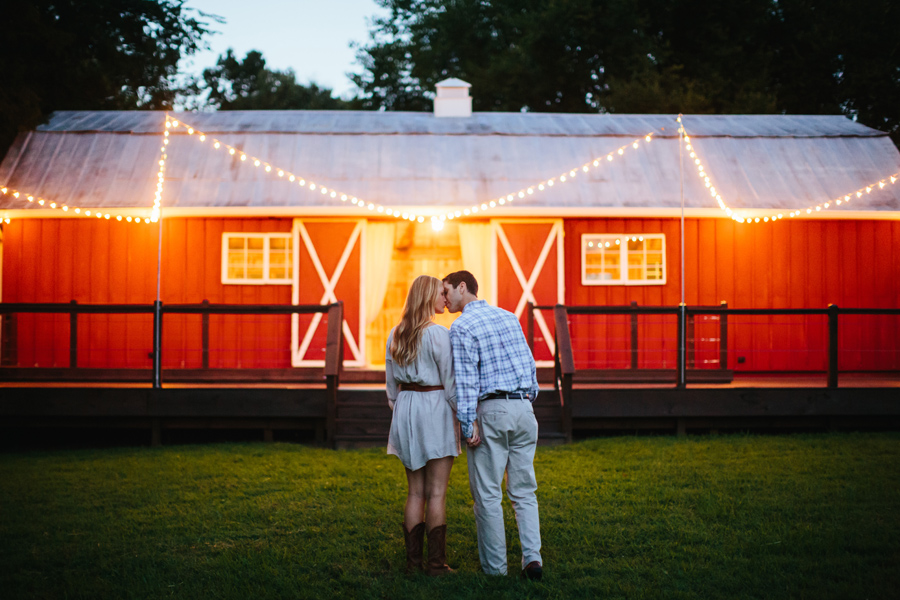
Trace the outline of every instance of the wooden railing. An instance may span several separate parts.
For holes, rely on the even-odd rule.
[[[635,301],[626,306],[566,306],[567,315],[625,315],[630,317],[630,332],[628,349],[630,362],[628,377],[620,375],[617,379],[624,381],[630,379],[640,379],[643,373],[651,370],[639,368],[640,339],[639,334],[639,315],[681,315],[680,307],[664,307],[638,306]],[[723,301],[720,306],[706,306],[686,307],[686,331],[683,335],[680,330],[676,335],[678,340],[684,340],[684,348],[679,344],[677,364],[685,363],[685,369],[693,369],[695,365],[696,348],[695,343],[695,317],[700,314],[713,314],[706,312],[727,308],[727,303]],[[718,372],[722,374],[712,378],[715,382],[730,380],[731,372],[727,369],[728,325],[727,313],[716,313],[720,316],[718,325],[719,347],[719,369],[704,369],[706,374]],[[526,314],[526,338],[533,354],[535,337],[534,322],[534,310],[553,310],[555,315],[559,305],[551,306],[541,306],[528,303]],[[597,373],[602,372],[621,371],[617,369],[597,369]],[[678,327],[682,327],[682,322],[680,318],[677,323]],[[686,357],[680,356],[683,350]],[[659,370],[651,371],[658,375]]]
[[[328,321],[324,369],[323,377],[317,379],[324,382],[326,393],[326,443],[333,445],[334,439],[337,396],[343,364],[343,306],[341,302],[328,305],[257,305],[211,304],[206,301],[199,304],[177,304],[165,305],[159,302],[149,305],[80,304],[74,301],[68,303],[0,303],[0,318],[4,318],[3,343],[0,347],[9,353],[15,346],[15,339],[10,343],[10,330],[15,322],[8,317],[17,313],[40,314],[69,314],[69,364],[59,378],[64,380],[66,375],[85,382],[85,377],[78,377],[79,366],[78,329],[78,316],[85,315],[137,314],[153,316],[152,369],[132,369],[125,375],[133,380],[152,381],[153,388],[160,388],[162,384],[162,333],[165,316],[172,314],[188,314],[201,315],[202,367],[210,372],[225,370],[209,369],[209,315],[282,315],[326,313]],[[42,373],[53,369],[30,369],[32,379],[41,379]],[[96,380],[104,380],[103,374],[110,369],[102,369]]]
[[[34,371],[37,378],[45,378],[53,372],[54,378],[65,380],[67,376],[84,381],[94,379],[105,380],[152,381],[155,388],[161,385],[163,376],[162,363],[163,350],[161,342],[165,316],[170,314],[201,315],[201,368],[212,373],[226,371],[226,369],[210,369],[210,315],[281,315],[327,313],[329,326],[326,347],[343,348],[343,333],[341,328],[333,329],[333,323],[341,323],[343,311],[341,303],[326,305],[211,304],[207,301],[197,304],[172,304],[154,303],[150,305],[116,304],[81,304],[73,300],[69,303],[0,303],[1,334],[0,347],[0,366],[11,367],[16,366],[16,321],[13,317],[18,313],[35,314],[69,314],[69,346],[68,369],[37,368],[28,370]],[[153,360],[151,369],[99,369],[95,375],[92,369],[79,368],[79,315],[118,315],[122,314],[139,315],[153,315],[152,350],[149,357]],[[340,354],[326,352],[326,369],[336,373],[340,371],[340,366],[330,365],[329,360],[338,361]]]
[[[838,350],[840,316],[859,315],[900,315],[900,309],[874,308],[840,308],[832,304],[823,309],[741,309],[727,308],[724,302],[718,307],[713,306],[639,307],[634,305],[623,307],[591,306],[528,306],[533,310],[553,309],[555,328],[555,388],[558,394],[562,413],[562,425],[567,438],[572,439],[572,414],[573,382],[578,375],[578,381],[590,382],[590,374],[599,374],[602,370],[576,369],[569,325],[569,315],[632,315],[632,328],[631,365],[636,368],[636,353],[637,349],[636,324],[638,315],[672,315],[677,317],[677,358],[675,388],[686,388],[687,376],[693,359],[688,338],[696,315],[720,315],[720,369],[726,367],[728,346],[727,337],[728,317],[753,315],[770,316],[810,315],[827,316],[828,329],[827,368],[826,388],[837,388],[839,379]],[[533,320],[530,310],[526,330],[526,335],[533,349],[534,337]]]

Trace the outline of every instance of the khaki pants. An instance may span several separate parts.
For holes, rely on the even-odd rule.
[[[533,462],[536,447],[538,428],[531,403],[527,400],[496,399],[481,401],[476,409],[482,442],[477,448],[467,450],[470,487],[474,502],[480,563],[485,573],[493,575],[507,574],[507,559],[501,488],[504,472],[507,472],[507,493],[515,512],[522,551],[522,567],[533,561],[542,562],[538,507],[535,493],[537,488]]]

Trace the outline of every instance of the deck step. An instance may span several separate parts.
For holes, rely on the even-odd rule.
[[[338,394],[335,440],[338,447],[360,447],[386,445],[389,434],[392,413],[387,403],[384,388],[373,387],[357,388],[342,388]],[[535,415],[539,424],[539,443],[544,444],[563,443],[566,438],[561,429],[561,410],[557,399],[542,389],[542,393],[534,407]]]

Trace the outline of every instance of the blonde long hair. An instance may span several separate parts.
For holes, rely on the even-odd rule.
[[[391,356],[394,362],[401,366],[409,365],[415,360],[419,350],[422,333],[432,322],[434,314],[435,299],[443,285],[440,279],[426,275],[421,275],[415,279],[410,287],[400,322],[394,329],[390,350]]]

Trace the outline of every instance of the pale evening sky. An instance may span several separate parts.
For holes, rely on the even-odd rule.
[[[311,81],[333,90],[335,96],[350,97],[356,89],[345,73],[360,70],[355,62],[355,52],[348,46],[351,41],[365,44],[369,40],[367,21],[374,15],[385,15],[386,11],[372,0],[188,0],[185,6],[224,17],[227,22],[211,26],[220,34],[207,36],[210,50],[200,52],[182,63],[182,71],[199,74],[203,69],[214,65],[218,57],[231,47],[241,60],[249,50],[260,50],[267,62],[267,67],[278,70],[293,69],[299,83],[306,84]]]

